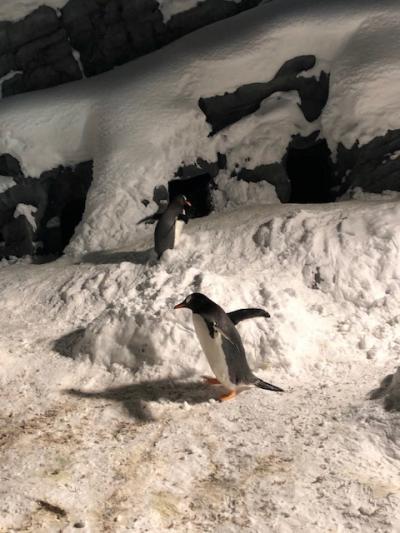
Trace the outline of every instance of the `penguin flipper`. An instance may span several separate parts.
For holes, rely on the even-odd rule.
[[[284,392],[284,390],[279,387],[276,386],[262,380],[261,379],[254,376],[255,377],[255,381],[252,383],[256,386],[265,390],[268,390],[276,392]]]
[[[233,323],[235,325],[242,321],[247,319],[261,317],[270,318],[270,314],[266,311],[262,309],[256,308],[249,308],[247,309],[241,309],[228,313],[227,314],[230,319]]]
[[[140,220],[136,223],[138,225],[142,223],[148,224],[152,224],[156,222],[156,221],[160,219],[162,213],[158,212],[148,216]]]
[[[178,215],[177,220],[181,220],[182,221],[186,224],[188,223],[189,219],[189,217],[184,213],[182,213]]]

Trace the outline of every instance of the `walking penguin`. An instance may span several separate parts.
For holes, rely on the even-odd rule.
[[[184,301],[176,305],[174,309],[188,308],[192,311],[193,325],[200,343],[216,378],[205,378],[209,384],[222,384],[228,389],[228,393],[219,398],[221,402],[234,398],[239,387],[243,385],[252,385],[269,391],[284,392],[281,388],[266,382],[254,375],[249,367],[241,338],[235,324],[245,319],[264,316],[269,317],[268,313],[261,309],[244,309],[228,313],[202,293],[194,293],[187,296]]]
[[[177,243],[184,224],[188,222],[188,218],[185,211],[185,206],[191,206],[191,204],[184,195],[178,195],[167,205],[166,209],[144,218],[139,221],[138,224],[143,222],[150,223],[157,221],[154,234],[154,246],[159,260],[160,259],[165,250],[174,248]]]

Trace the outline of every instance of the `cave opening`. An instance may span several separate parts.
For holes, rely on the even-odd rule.
[[[331,192],[333,176],[331,157],[331,153],[327,144],[326,140],[320,140],[310,145],[300,146],[295,144],[289,145],[284,161],[288,177],[291,183],[291,189],[290,202],[295,203],[325,203],[334,201],[334,196]]]
[[[193,177],[183,178],[171,180],[168,184],[168,191],[170,201],[180,194],[184,194],[193,206],[188,207],[186,211],[189,218],[194,218],[206,216],[211,212],[213,207],[211,190],[215,187],[214,181],[212,177],[209,173],[202,173]]]

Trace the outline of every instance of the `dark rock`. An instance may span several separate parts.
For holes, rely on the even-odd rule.
[[[284,167],[281,163],[274,163],[270,164],[260,165],[252,169],[243,168],[238,172],[237,177],[239,180],[243,180],[247,182],[255,182],[266,181],[275,186],[277,195],[280,201],[284,203],[290,201],[291,193],[291,183]]]
[[[89,15],[99,10],[99,6],[95,0],[69,0],[65,6],[61,9],[62,17],[62,21],[64,25],[68,27],[83,18],[85,18]]]
[[[13,256],[18,257],[22,257],[28,255],[33,255],[34,251],[33,238],[34,231],[31,225],[25,217],[21,215],[16,218],[13,218],[2,227],[2,234],[5,242],[4,255],[7,257]]]
[[[15,60],[13,55],[9,53],[7,53],[1,56],[0,57],[0,77],[2,77],[7,74],[11,71],[16,69],[16,65]]]
[[[20,219],[25,217],[14,218],[15,210],[18,204],[25,204],[34,206],[37,210],[34,215],[37,226],[36,237],[45,244],[41,253],[47,254],[52,253],[59,255],[68,243],[73,234],[76,226],[81,220],[85,205],[86,196],[92,180],[92,161],[79,164],[74,167],[61,167],[42,173],[39,179],[33,178],[25,178],[22,174],[18,161],[7,153],[0,157],[0,174],[14,176],[17,184],[0,194],[0,230],[6,241],[6,254],[19,256],[33,253],[32,242],[34,232],[27,227]],[[55,217],[59,220],[58,224],[54,222]]]
[[[337,179],[341,184],[338,190],[338,195],[343,194],[346,190],[358,187],[365,191],[375,193],[380,193],[385,190],[400,191],[400,129],[388,130],[384,136],[378,136],[361,147],[357,141],[350,149],[346,149],[342,144],[338,145],[336,166],[335,166]]]
[[[128,37],[124,25],[120,22],[108,27],[108,28],[104,36],[102,44],[105,60],[108,65],[116,65],[123,64],[131,58],[132,54]]]
[[[15,50],[26,43],[33,41],[39,38],[50,34],[56,31],[59,27],[60,23],[55,10],[47,6],[41,6],[27,16],[23,19],[12,24],[12,27],[9,27],[9,41],[11,49]]]
[[[12,25],[10,22],[0,22],[0,55],[2,55],[11,50],[10,40],[9,35]]]
[[[16,54],[16,60],[17,68],[24,70],[31,69],[31,70],[40,65],[49,65],[70,54],[72,54],[72,49],[67,39],[67,36],[65,30],[61,29],[54,33],[31,42],[23,46],[21,46]]]
[[[275,76],[270,82],[262,83],[253,83],[242,86],[232,93],[227,93],[223,95],[205,98],[200,98],[199,103],[200,108],[206,116],[206,120],[212,127],[211,135],[236,122],[242,118],[258,110],[263,100],[277,91],[288,91],[297,90],[301,100],[300,107],[307,121],[314,121],[320,114],[327,101],[329,89],[329,75],[322,72],[318,80],[314,77],[299,77],[300,72],[311,69],[315,64],[315,56],[310,55],[296,57],[286,62],[279,70]]]
[[[2,154],[0,157],[0,175],[5,176],[9,176],[14,178],[18,178],[23,177],[23,175],[19,161],[10,154]]]
[[[24,77],[22,73],[16,73],[13,77],[9,79],[4,81],[2,85],[2,98],[25,92]]]
[[[171,17],[167,23],[168,32],[173,40],[206,25],[210,24],[222,19],[230,17],[236,14],[241,10],[237,3],[230,1],[225,1],[205,0],[196,6],[188,10],[176,14]],[[253,7],[262,0],[256,2],[247,2],[248,7]]]

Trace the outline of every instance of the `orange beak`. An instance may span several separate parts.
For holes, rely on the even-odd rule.
[[[185,303],[186,302],[181,302],[183,303],[180,303],[174,306],[174,309],[186,308],[187,307]]]

